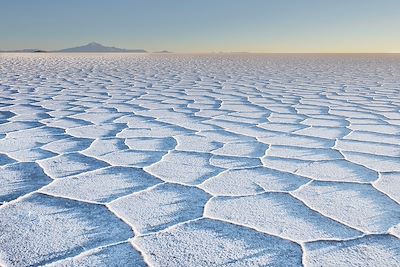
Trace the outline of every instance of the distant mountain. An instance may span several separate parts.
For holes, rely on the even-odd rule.
[[[162,51],[153,52],[156,53],[173,53],[171,52],[166,50],[162,50]]]
[[[0,52],[7,53],[30,53],[43,52],[47,52],[47,51],[39,49],[23,49],[19,50],[14,50],[0,51]]]
[[[125,49],[113,47],[107,47],[95,42],[92,42],[86,45],[76,47],[63,49],[62,50],[54,51],[55,52],[98,52],[102,53],[107,52],[114,52],[121,53],[125,52],[142,53],[146,53],[147,51],[143,49]]]
[[[30,49],[12,50],[2,51],[0,50],[1,53],[28,53],[49,52],[53,53],[62,52],[81,52],[90,53],[90,52],[105,53],[147,53],[147,51],[143,49],[125,49],[113,47],[104,46],[100,44],[95,42],[91,42],[91,43],[81,46],[59,50],[51,51],[47,51],[39,49]],[[163,53],[168,53],[168,51],[160,51]]]

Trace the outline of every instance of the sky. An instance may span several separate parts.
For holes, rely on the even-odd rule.
[[[94,41],[104,45],[135,49],[140,48],[150,51],[166,50],[185,53],[220,52],[308,53],[385,53],[400,52],[400,0],[144,0],[140,1],[132,0],[0,0],[0,50],[8,50],[30,48],[52,50],[82,45]]]

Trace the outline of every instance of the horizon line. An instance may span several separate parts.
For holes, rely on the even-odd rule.
[[[174,51],[166,49],[157,49],[159,50],[152,49],[151,51],[144,48],[121,48],[117,46],[113,45],[104,45],[100,43],[95,41],[91,41],[86,44],[64,48],[56,48],[50,49],[34,48],[8,49],[4,50],[0,47],[0,52],[13,53],[40,53],[38,52],[47,53],[163,53],[186,54],[224,54],[222,53],[231,54],[399,54],[400,50],[393,50],[379,51],[370,50],[364,51],[344,50],[318,50],[306,49],[298,51],[294,50],[284,50],[280,51],[275,49],[262,51],[248,51],[244,50],[240,51],[234,51],[217,50],[199,51],[201,50],[193,51]],[[106,48],[110,48],[124,50],[133,50],[131,51],[71,51],[61,51],[73,48],[80,48],[92,45],[93,43],[101,47]]]
[[[20,53],[35,54],[44,54],[48,53],[55,54],[400,54],[400,51],[390,52],[375,52],[377,51],[371,52],[336,52],[251,52],[243,51],[239,52],[233,51],[212,51],[206,52],[208,51],[192,52],[181,52],[169,51],[165,52],[161,51],[132,52],[64,52],[56,50],[47,50],[35,49],[36,51],[22,51],[26,49],[21,49],[19,50],[0,50],[0,53],[17,53],[22,54]]]

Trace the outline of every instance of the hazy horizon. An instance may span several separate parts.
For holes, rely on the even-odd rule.
[[[13,0],[3,0],[0,15],[0,31],[2,38],[0,42],[0,50],[36,49],[55,50],[83,45],[94,41],[104,45],[130,49],[144,49],[148,51],[157,51],[166,50],[181,53],[240,52],[263,53],[400,53],[400,37],[397,33],[400,28],[400,18],[397,13],[400,8],[400,2],[392,0],[374,1],[345,1],[341,0],[333,2],[307,0],[291,1],[268,1],[255,0],[243,2],[222,0],[216,1],[159,1],[151,0],[147,2],[119,0],[113,2],[88,0],[89,1]]]

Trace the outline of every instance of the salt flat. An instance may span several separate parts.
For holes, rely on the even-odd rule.
[[[302,266],[400,266],[400,57],[385,55],[235,55],[35,54],[0,54],[0,266]]]

